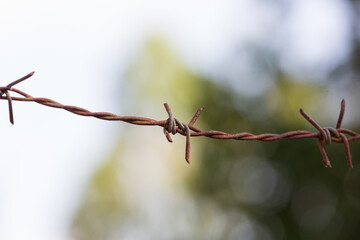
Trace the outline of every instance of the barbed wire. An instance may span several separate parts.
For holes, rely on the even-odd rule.
[[[8,101],[10,123],[14,124],[12,101],[20,101],[35,102],[44,106],[63,109],[75,114],[83,116],[88,116],[110,121],[121,121],[136,125],[155,126],[162,127],[167,140],[173,143],[170,133],[174,135],[178,133],[182,135],[186,136],[185,160],[190,164],[190,138],[202,136],[210,138],[219,139],[247,140],[270,141],[275,141],[285,139],[296,139],[315,138],[319,149],[323,159],[323,163],[325,167],[332,168],[331,164],[324,148],[324,145],[328,145],[333,142],[342,143],[344,144],[347,162],[349,168],[353,168],[352,158],[350,150],[349,142],[359,140],[360,134],[348,129],[341,127],[345,111],[345,100],[341,100],[341,107],[337,123],[335,128],[331,127],[322,127],[300,108],[301,115],[312,125],[317,129],[317,133],[304,130],[299,130],[291,131],[279,134],[270,133],[258,134],[254,134],[246,132],[242,132],[233,134],[216,130],[204,131],[193,126],[204,108],[198,109],[194,116],[188,124],[181,122],[173,116],[170,106],[166,103],[163,104],[170,118],[160,121],[144,117],[130,116],[121,116],[107,112],[92,112],[86,109],[80,107],[68,105],[64,105],[48,98],[42,98],[34,97],[24,92],[12,87],[15,85],[31,77],[35,73],[32,72],[27,75],[11,83],[4,87],[0,87],[0,99]],[[12,97],[9,92],[18,93],[19,97]]]

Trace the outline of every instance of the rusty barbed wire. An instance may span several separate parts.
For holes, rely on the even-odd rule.
[[[328,145],[335,142],[344,144],[347,162],[349,168],[353,168],[352,159],[349,142],[359,140],[360,134],[348,129],[341,127],[345,111],[345,100],[341,100],[341,107],[337,123],[335,128],[331,127],[322,127],[300,108],[301,115],[312,125],[316,128],[318,132],[312,132],[304,130],[299,130],[291,131],[279,134],[270,133],[258,134],[243,132],[232,134],[216,130],[204,131],[193,126],[204,108],[198,109],[194,116],[188,124],[183,123],[173,116],[172,112],[168,104],[164,102],[164,106],[169,116],[168,119],[160,121],[144,117],[130,116],[120,116],[112,113],[104,112],[92,112],[86,109],[80,107],[68,105],[64,105],[48,98],[40,98],[34,97],[24,92],[12,87],[15,85],[31,77],[35,73],[33,72],[11,83],[4,87],[0,87],[0,99],[8,101],[10,123],[14,124],[14,119],[12,101],[20,101],[35,102],[42,105],[50,107],[63,109],[75,114],[83,116],[88,116],[110,121],[121,121],[136,125],[155,126],[162,127],[167,140],[172,143],[170,133],[174,135],[178,133],[182,135],[186,136],[185,160],[190,164],[190,138],[202,136],[210,138],[219,139],[247,140],[270,141],[312,138],[316,138],[317,144],[323,159],[323,163],[325,167],[332,168],[331,164],[324,148],[324,145]],[[20,97],[12,97],[9,92],[18,93]]]

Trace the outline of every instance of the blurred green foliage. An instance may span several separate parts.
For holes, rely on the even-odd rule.
[[[186,235],[178,235],[174,232],[171,239],[208,239],[206,233],[212,231],[210,222],[216,222],[217,235],[212,239],[355,239],[360,233],[360,190],[359,186],[360,174],[358,161],[360,157],[358,143],[350,143],[355,163],[355,170],[348,170],[342,144],[333,144],[326,147],[333,169],[325,169],[321,163],[321,156],[314,139],[288,140],[268,142],[223,140],[203,139],[197,142],[197,154],[193,154],[194,170],[185,178],[184,183],[195,203],[194,214],[200,216],[189,224]],[[219,130],[228,132],[275,133],[301,129],[315,130],[301,116],[298,111],[300,106],[320,122],[328,113],[324,107],[325,101],[324,87],[310,82],[297,80],[279,71],[273,78],[273,83],[265,93],[251,99],[240,95],[229,85],[220,85],[191,71],[175,57],[162,41],[155,39],[149,41],[138,60],[130,69],[125,83],[133,98],[151,112],[151,105],[158,106],[167,100],[175,111],[184,115],[176,116],[181,119],[190,119],[195,109],[201,106],[206,107],[196,124],[200,129]],[[116,176],[116,167],[121,151],[117,150],[95,173],[84,196],[84,200],[74,222],[74,230],[81,239],[118,239],[116,233],[126,225],[127,212],[124,193]],[[148,239],[159,239],[154,236],[148,235]]]
[[[124,191],[118,183],[117,169],[118,161],[116,161],[116,151],[105,160],[103,165],[95,172],[90,181],[81,206],[74,220],[74,234],[79,239],[110,239],[113,229],[121,223],[126,215],[126,204],[124,201]]]

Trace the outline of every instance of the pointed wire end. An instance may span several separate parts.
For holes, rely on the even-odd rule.
[[[336,126],[336,129],[342,128],[341,127],[345,111],[345,99],[343,99],[342,98],[340,111],[338,119]]]
[[[320,139],[318,138],[317,137],[316,141],[321,154],[323,159],[322,161],[323,165],[327,168],[332,168],[331,164],[324,148]]]
[[[200,107],[202,108],[199,108],[191,120],[188,125],[190,126],[194,125],[201,113],[204,109],[204,107]]]
[[[185,154],[185,159],[188,164],[190,164],[190,146],[191,145],[187,144]]]
[[[9,116],[10,122],[13,126],[14,124],[14,119],[12,109],[12,107],[10,107],[9,110]]]
[[[323,156],[323,163],[326,168],[332,168],[332,166],[328,157],[323,147],[321,150],[320,150]]]
[[[8,91],[5,91],[5,95],[6,95],[8,101],[9,115],[10,123],[13,124],[14,124],[13,109],[12,104],[12,100],[11,96]]]
[[[344,115],[345,109],[346,104],[345,99],[342,99],[341,104],[341,109],[342,115]]]
[[[31,77],[35,74],[35,71],[33,71],[23,77],[19,79],[16,81],[14,82],[18,82],[17,83],[25,80]]]
[[[327,156],[327,155],[324,149],[322,150],[325,152],[321,153],[323,154],[323,165],[327,168],[332,168],[332,166],[330,162],[328,157]]]
[[[18,80],[22,81],[25,80],[31,77],[35,74],[35,71],[33,71],[23,77]]]
[[[169,143],[173,143],[173,141],[169,133],[167,133],[166,136],[167,140]]]
[[[188,164],[190,164],[190,139],[191,135],[190,130],[188,125],[184,125],[184,126],[186,130],[186,140],[185,155],[185,159]]]
[[[319,130],[317,126],[314,125],[316,125],[312,120],[308,114],[306,113],[305,112],[301,107],[300,110],[300,114],[309,122],[316,128]]]
[[[345,105],[346,101],[345,103],[345,99],[342,99],[341,104],[341,106]]]
[[[169,103],[164,103],[164,106],[167,112],[171,112],[171,110],[168,104]]]
[[[353,169],[352,157],[349,149],[346,154],[348,166],[350,169]]]
[[[308,118],[308,116],[301,107],[299,110],[299,111],[302,116],[306,119]]]
[[[186,142],[185,157],[185,159],[188,164],[190,164],[190,142],[189,142],[190,140],[188,136]]]
[[[352,169],[353,169],[353,166],[351,153],[349,144],[348,140],[344,134],[342,133],[340,133],[340,136],[343,142],[345,147],[346,157],[347,163],[349,168]]]
[[[168,142],[172,143],[173,141],[170,135],[164,127],[163,131],[166,138]]]
[[[35,71],[31,72],[25,76],[20,78],[20,79],[14,81],[7,85],[7,86],[9,89],[13,86],[29,78],[33,75],[34,75],[35,72],[33,72]]]
[[[304,114],[304,112],[302,108],[299,109],[299,110],[302,115]]]
[[[325,162],[327,161],[324,161],[324,166],[327,168],[332,168],[332,166],[330,162],[329,161]]]

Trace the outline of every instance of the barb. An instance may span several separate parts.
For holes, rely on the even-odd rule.
[[[169,142],[173,142],[170,134],[180,134],[186,136],[186,142],[185,159],[190,164],[190,138],[200,136],[217,139],[249,140],[268,141],[275,141],[285,139],[295,139],[316,138],[317,145],[323,158],[323,163],[325,167],[332,168],[331,164],[323,146],[333,143],[331,142],[343,143],[345,148],[347,163],[349,168],[353,168],[349,142],[355,141],[360,139],[360,134],[348,129],[342,128],[341,127],[345,111],[345,100],[342,99],[341,106],[336,128],[328,127],[323,128],[300,108],[301,115],[311,124],[316,128],[318,132],[313,132],[302,130],[291,131],[279,134],[270,133],[258,134],[258,135],[246,132],[242,132],[233,134],[215,130],[205,131],[198,129],[194,125],[204,108],[198,109],[194,116],[188,124],[183,123],[173,116],[170,107],[166,102],[164,105],[169,116],[168,119],[159,121],[148,118],[133,116],[120,116],[112,113],[104,112],[92,112],[86,109],[80,107],[68,105],[64,105],[48,98],[37,98],[15,88],[13,86],[31,77],[35,73],[33,72],[11,83],[4,87],[0,87],[0,99],[8,101],[10,122],[14,124],[12,101],[19,101],[34,102],[49,107],[58,108],[63,109],[77,115],[93,117],[104,120],[113,121],[121,121],[136,125],[153,126],[157,126],[162,127],[166,138]],[[12,97],[9,92],[17,93],[20,97]]]
[[[1,98],[4,93],[6,96],[7,101],[8,99],[9,113],[10,121],[13,125],[14,123],[13,113],[12,104],[12,99],[8,91],[11,90],[11,87],[31,77],[35,72],[32,72],[27,75],[23,77],[19,78],[21,79],[16,80],[9,84],[5,87],[0,87],[0,96]]]

